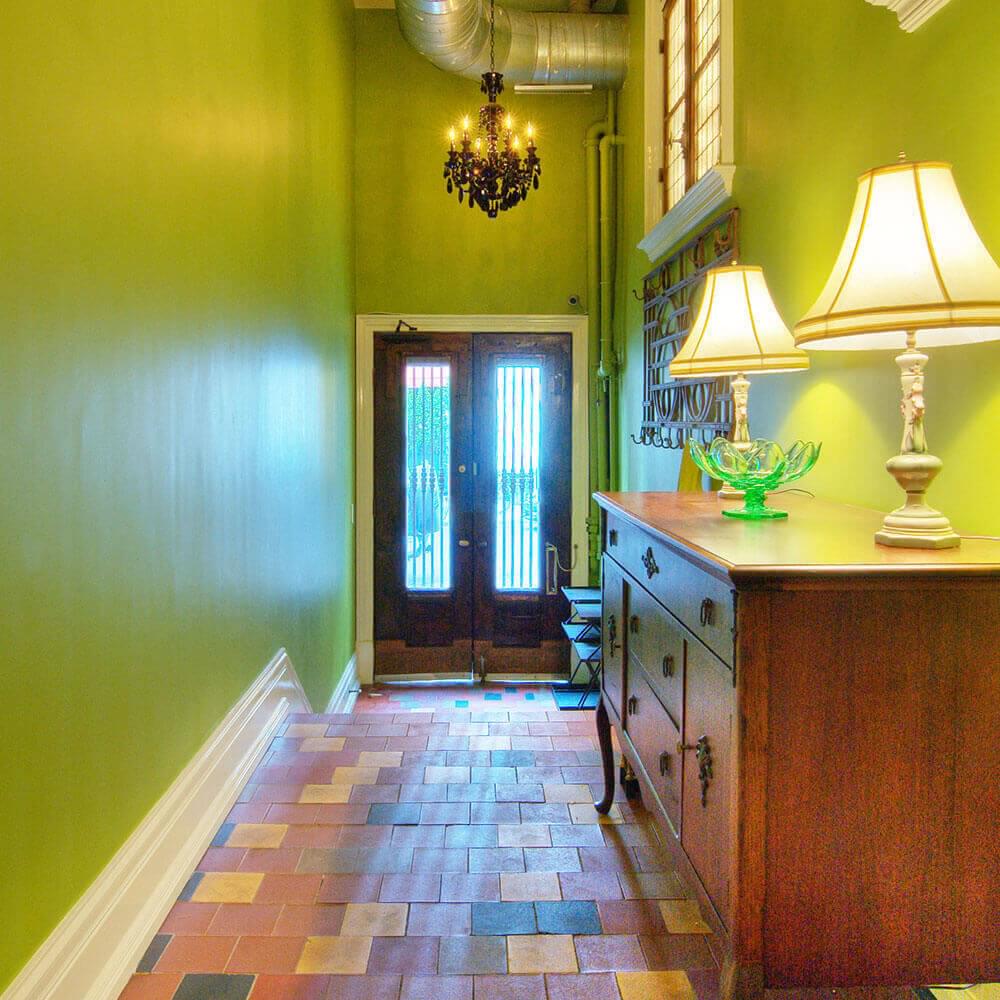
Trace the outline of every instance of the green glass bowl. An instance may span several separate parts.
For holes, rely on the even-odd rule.
[[[732,488],[744,491],[744,507],[737,509],[724,509],[722,513],[728,517],[751,520],[787,518],[787,512],[767,507],[765,503],[766,494],[805,475],[813,468],[820,454],[821,444],[797,441],[785,452],[776,442],[757,438],[748,445],[738,446],[724,437],[716,437],[706,449],[693,439],[689,441],[690,455],[698,467],[715,479],[723,481]]]

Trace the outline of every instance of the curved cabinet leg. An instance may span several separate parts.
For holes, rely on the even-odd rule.
[[[604,793],[602,798],[595,803],[595,809],[600,813],[605,814],[609,811],[614,800],[615,786],[614,760],[610,720],[602,697],[599,701],[596,712],[596,724],[604,781]]]

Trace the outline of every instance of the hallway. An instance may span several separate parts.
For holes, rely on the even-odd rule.
[[[540,686],[385,688],[363,693],[351,715],[291,716],[263,759],[157,935],[121,1000],[523,1000],[716,1000],[718,992],[712,937],[685,895],[645,811],[621,801],[601,824],[590,802],[601,779],[592,712],[559,712],[548,689]]]

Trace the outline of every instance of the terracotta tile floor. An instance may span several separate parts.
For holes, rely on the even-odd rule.
[[[718,1000],[713,938],[697,917],[644,809],[621,800],[607,822],[600,822],[589,801],[602,781],[592,712],[559,712],[548,689],[537,686],[377,688],[362,693],[352,715],[291,716],[266,753],[122,994],[122,1000],[655,1000]],[[826,1000],[827,991],[813,992],[809,1000]]]

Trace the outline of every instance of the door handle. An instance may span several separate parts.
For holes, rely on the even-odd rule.
[[[638,706],[638,699],[635,695],[629,697],[627,704],[627,714],[632,715],[636,714]]]
[[[458,541],[458,545],[463,548],[468,548],[471,544],[469,540],[465,539],[461,539]]]
[[[670,678],[674,676],[675,666],[674,656],[672,654],[668,654],[663,657],[662,664],[662,674],[664,678]]]

